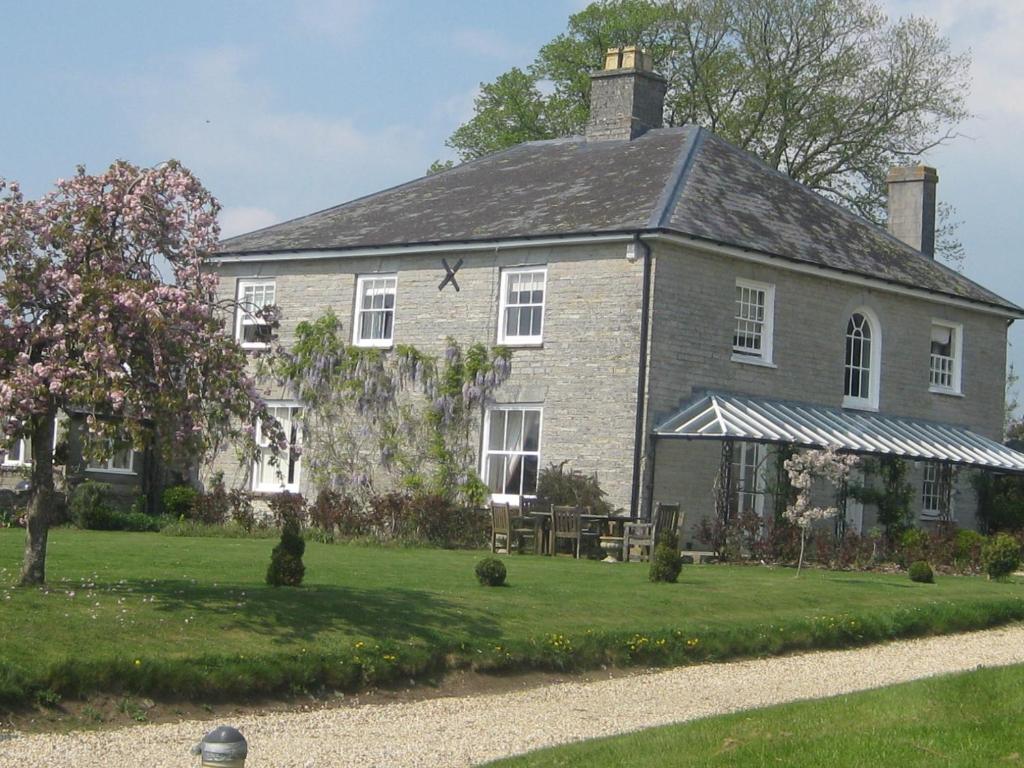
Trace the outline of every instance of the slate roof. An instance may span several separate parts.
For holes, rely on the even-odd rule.
[[[652,130],[633,140],[589,142],[580,137],[522,144],[463,165],[312,214],[223,241],[218,252],[223,255],[347,249],[643,231],[675,233],[752,250],[800,262],[837,269],[1021,312],[1019,307],[899,241],[880,228],[811,191],[704,129],[689,126]]]

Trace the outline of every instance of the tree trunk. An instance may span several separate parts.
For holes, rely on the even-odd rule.
[[[45,565],[48,530],[51,522],[55,500],[53,472],[53,440],[55,417],[55,409],[51,406],[46,413],[33,417],[31,424],[31,446],[32,454],[31,485],[27,511],[25,551],[20,581],[21,586],[42,585],[45,581]]]

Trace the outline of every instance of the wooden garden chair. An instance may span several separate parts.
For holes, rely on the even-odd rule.
[[[536,552],[538,541],[536,524],[531,518],[524,518],[514,514],[512,508],[506,503],[492,503],[491,507],[492,523],[491,548],[492,553],[499,551],[498,540],[504,539],[504,553],[511,553],[514,547],[517,551],[522,551],[523,541],[527,539],[532,541]]]
[[[557,554],[557,545],[559,540],[566,540],[571,542],[574,555],[578,560],[581,555],[582,546],[585,539],[595,538],[599,533],[592,530],[584,525],[580,516],[588,512],[586,508],[566,506],[553,506],[550,536],[550,554]]]
[[[623,539],[623,548],[624,558],[633,562],[649,560],[652,555],[659,533],[666,531],[677,531],[680,523],[680,506],[676,504],[669,504],[657,503],[652,520],[648,522],[632,522],[624,524]]]

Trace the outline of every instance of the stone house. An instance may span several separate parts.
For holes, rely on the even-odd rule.
[[[715,485],[725,486],[730,510],[767,514],[772,507],[770,478],[780,446],[837,444],[849,451],[910,459],[919,520],[951,517],[966,527],[974,524],[974,499],[959,467],[1024,470],[1024,456],[1002,447],[1006,329],[1024,310],[934,260],[936,172],[923,166],[892,170],[888,232],[819,196],[699,126],[661,128],[665,82],[632,48],[610,52],[605,69],[593,75],[592,116],[584,136],[524,144],[333,208],[226,240],[212,260],[225,297],[252,308],[275,303],[282,312],[281,338],[286,344],[298,323],[331,308],[344,320],[353,344],[384,347],[403,342],[439,354],[446,336],[513,347],[513,372],[480,424],[480,473],[496,499],[516,500],[534,490],[538,468],[563,461],[586,473],[596,472],[612,503],[644,518],[656,501],[681,503],[686,514],[685,542],[697,539],[697,521],[716,512]],[[228,479],[268,493],[284,488],[309,492],[299,458],[281,472],[219,463]],[[253,349],[266,343],[259,320],[242,311],[233,319],[238,340]],[[300,404],[283,400],[273,405],[288,427],[297,422]],[[863,530],[873,524],[871,509],[847,509],[850,524]],[[457,285],[439,285],[455,265]]]

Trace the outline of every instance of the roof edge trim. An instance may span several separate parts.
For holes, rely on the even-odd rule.
[[[769,265],[795,272],[820,276],[825,275],[838,281],[877,289],[977,311],[985,312],[1010,319],[1024,319],[1024,309],[1015,306],[994,304],[955,296],[947,293],[912,287],[906,284],[846,271],[823,265],[813,264],[776,254],[710,241],[699,237],[668,232],[657,232],[641,235],[644,240],[660,241],[717,255],[723,255],[742,260]]]
[[[691,131],[665,186],[660,195],[648,223],[648,228],[660,228],[666,226],[677,204],[689,175],[697,153],[704,138],[704,131],[700,126],[691,127]]]
[[[420,254],[477,251],[601,243],[627,242],[635,240],[637,230],[624,231],[603,234],[542,237],[531,237],[454,242],[362,247],[350,249],[339,249],[251,252],[222,252],[208,257],[205,261],[212,264],[316,260],[342,258],[374,257],[388,255]]]

